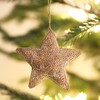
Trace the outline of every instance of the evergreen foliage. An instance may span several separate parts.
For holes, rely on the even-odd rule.
[[[4,41],[12,43],[18,46],[19,47],[39,47],[43,39],[48,27],[48,12],[47,7],[48,1],[46,0],[28,0],[30,1],[26,4],[25,4],[20,0],[16,3],[16,4],[14,8],[10,14],[6,17],[4,19],[0,20],[0,34],[1,34]],[[52,15],[52,29],[56,32],[60,31],[60,35],[63,35],[63,36],[63,38],[58,36],[57,38],[58,40],[59,45],[63,47],[64,46],[71,45],[75,48],[77,48],[84,52],[87,56],[92,58],[93,60],[94,58],[94,64],[93,66],[98,70],[96,71],[100,72],[100,62],[99,64],[100,58],[100,30],[99,32],[95,32],[91,29],[95,26],[98,25],[100,25],[100,3],[98,6],[94,4],[92,0],[89,0],[92,2],[87,2],[91,7],[91,9],[90,10],[86,10],[85,7],[80,7],[78,3],[79,1],[80,0],[76,0],[75,4],[73,4],[64,0],[52,0],[52,5],[55,4],[61,4],[65,6],[65,5],[70,7],[84,10],[87,14],[92,14],[96,16],[97,17],[90,19],[89,17],[87,21],[83,22],[79,22],[72,18],[67,18],[63,19],[58,16],[59,15],[53,14]],[[81,91],[86,92],[88,96],[88,100],[97,100],[100,92],[100,82],[99,80],[95,81],[88,81],[72,73],[68,72],[70,83],[71,90],[68,91],[76,91],[76,93],[81,92]],[[26,19],[34,19],[34,17],[32,17],[28,16],[28,12],[29,13],[37,15],[35,19],[39,21],[39,24],[37,28],[29,30],[27,33],[27,34],[19,36],[13,36],[9,35],[9,31],[8,33],[2,26],[2,24],[10,21],[14,19],[21,23]],[[13,89],[5,85],[0,83],[0,91],[4,91],[2,92],[4,95],[8,95],[10,98],[10,100],[40,100],[34,96],[23,92],[21,92],[18,90]],[[45,80],[44,83],[46,87],[45,92],[44,90],[44,95],[50,95],[53,97],[59,92],[63,94],[61,95],[66,95],[66,91],[62,89],[49,80]],[[8,52],[3,49],[0,46],[0,53],[2,53],[12,58],[20,61],[23,61],[23,57],[22,59],[16,52]],[[63,34],[65,29],[68,29],[68,33],[67,31],[64,35]],[[83,5],[85,4],[84,1],[81,0],[81,3],[84,3]],[[12,2],[14,1],[10,1],[8,2]],[[53,93],[51,92],[52,90],[53,92]]]
[[[27,93],[21,92],[18,90],[13,89],[1,83],[0,84],[0,90],[2,94],[7,95],[10,97],[10,100],[40,100],[34,96]]]

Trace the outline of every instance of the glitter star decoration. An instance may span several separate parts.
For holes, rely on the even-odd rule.
[[[65,89],[68,89],[69,87],[68,82],[67,84],[67,80],[65,68],[64,68],[69,61],[79,56],[80,55],[80,51],[71,49],[59,48],[54,32],[49,28],[46,36],[45,37],[43,42],[40,48],[30,48],[32,47],[24,48],[19,48],[15,51],[18,51],[16,52],[23,56],[28,63],[29,63],[32,68],[32,70],[29,83],[29,88],[32,88],[36,86],[44,77],[48,77],[49,78],[59,85],[60,86]]]

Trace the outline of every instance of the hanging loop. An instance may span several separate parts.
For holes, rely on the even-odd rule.
[[[53,1],[49,0],[48,1],[48,8],[49,12],[48,17],[49,25],[49,29],[51,29],[51,2]]]

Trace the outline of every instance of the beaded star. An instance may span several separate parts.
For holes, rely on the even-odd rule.
[[[77,57],[80,55],[80,51],[71,49],[59,48],[55,35],[51,29],[49,28],[46,36],[45,37],[43,42],[40,48],[30,48],[32,47],[26,48],[18,48],[16,51],[25,58],[25,60],[29,63],[32,68],[32,70],[29,83],[29,88],[32,88],[36,86],[44,77],[48,77],[49,78],[55,82],[60,86],[65,89],[68,89],[69,87],[69,86],[67,82],[66,72],[64,67],[65,67],[68,62]]]

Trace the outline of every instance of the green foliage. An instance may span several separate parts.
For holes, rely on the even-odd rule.
[[[70,30],[65,36],[63,40],[63,45],[69,44],[73,45],[78,48],[82,50],[87,53],[88,56],[98,56],[100,53],[100,37],[99,32],[97,33],[93,32],[92,29],[93,27],[100,24],[100,18],[95,18],[93,19],[87,20],[87,22],[84,22],[77,26],[77,27],[70,29]]]
[[[12,19],[16,18],[20,21],[24,20],[26,17],[27,19],[27,17],[26,13],[29,12],[35,12],[40,11],[38,10],[47,5],[47,0],[43,0],[45,1],[43,2],[40,0],[33,0],[35,1],[31,0],[27,5],[24,5],[20,3],[16,4],[16,5],[9,16],[8,16],[4,19],[0,21],[6,22],[5,21],[13,20]]]
[[[100,89],[99,83],[100,81],[99,80],[95,81],[90,81],[83,79],[79,77],[78,77],[72,73],[68,73],[69,75],[69,79],[71,80],[69,80],[71,84],[70,83],[71,90],[72,88],[74,92],[75,91],[81,92],[82,91],[86,93],[88,98],[88,100],[93,100],[91,99],[95,98],[95,100],[97,100],[100,92],[100,91],[99,87]],[[93,94],[90,96],[88,95]]]
[[[15,59],[15,58],[20,61],[24,60],[23,59],[23,58],[19,56],[16,52],[10,52],[10,53],[5,51],[1,49],[0,48],[0,52],[10,57]]]
[[[17,3],[11,13],[5,18],[1,20],[0,21],[1,23],[0,32],[4,41],[13,43],[19,47],[40,47],[40,45],[43,39],[48,27],[48,16],[47,5],[48,1],[46,0],[30,0],[30,2],[26,4],[25,5],[21,3]],[[80,50],[85,52],[85,54],[92,58],[94,58],[95,65],[93,65],[99,72],[100,70],[100,62],[99,64],[100,58],[100,36],[99,32],[96,33],[91,30],[94,26],[99,25],[100,25],[100,15],[98,10],[100,10],[100,6],[98,6],[98,9],[92,6],[92,9],[89,11],[82,9],[89,14],[91,13],[97,16],[96,18],[92,19],[88,19],[87,21],[80,23],[77,21],[71,18],[69,18],[63,19],[59,17],[60,13],[57,16],[56,14],[52,15],[52,28],[55,32],[55,33],[59,31],[60,29],[60,35],[61,35],[65,32],[62,30],[70,29],[70,31],[69,31],[65,34],[63,39],[59,37],[58,36],[58,41],[60,46],[72,45],[76,48],[80,49]],[[95,81],[88,81],[77,76],[71,73],[68,73],[70,78],[69,80],[71,89],[66,91],[67,90],[64,90],[59,87],[51,81],[49,80],[45,80],[44,82],[45,88],[44,95],[49,95],[53,97],[58,94],[59,91],[62,95],[64,95],[70,91],[77,92],[86,92],[88,95],[88,100],[96,100],[98,97],[100,92],[99,87],[100,89],[99,80]],[[2,24],[12,20],[15,19],[20,23],[24,21],[26,19],[30,19],[30,17],[29,18],[28,13],[31,13],[36,15],[36,21],[37,19],[40,23],[39,25],[36,29],[32,29],[27,32],[27,34],[20,36],[12,37],[14,36],[9,35],[9,33],[3,29]],[[3,84],[0,84],[0,91],[3,91],[3,95],[4,94],[9,96],[11,100],[40,100],[37,98],[29,94],[21,92],[17,90],[10,88],[7,86]],[[0,52],[12,58],[12,59],[16,59],[20,61],[21,61],[24,59],[15,52],[8,52],[0,48]],[[58,3],[71,6],[75,8],[81,8],[77,5],[74,5],[64,1],[65,0],[51,0],[53,1],[52,4]],[[26,79],[22,80],[23,82],[27,81],[27,77]],[[31,18],[31,19],[35,19],[33,18]]]
[[[27,93],[21,92],[17,90],[11,88],[1,83],[0,84],[0,90],[2,94],[7,95],[10,97],[10,100],[41,100],[39,99],[34,96]]]
[[[100,18],[93,18],[95,19],[90,19],[85,22],[82,23],[76,27],[72,28],[71,30],[70,28],[70,32],[66,33],[65,37],[63,41],[65,42],[65,44],[69,42],[70,40],[73,41],[78,39],[76,38],[81,38],[81,40],[84,35],[89,35],[87,34],[91,33],[91,29],[92,27],[100,24]],[[90,30],[89,32],[87,31]]]

